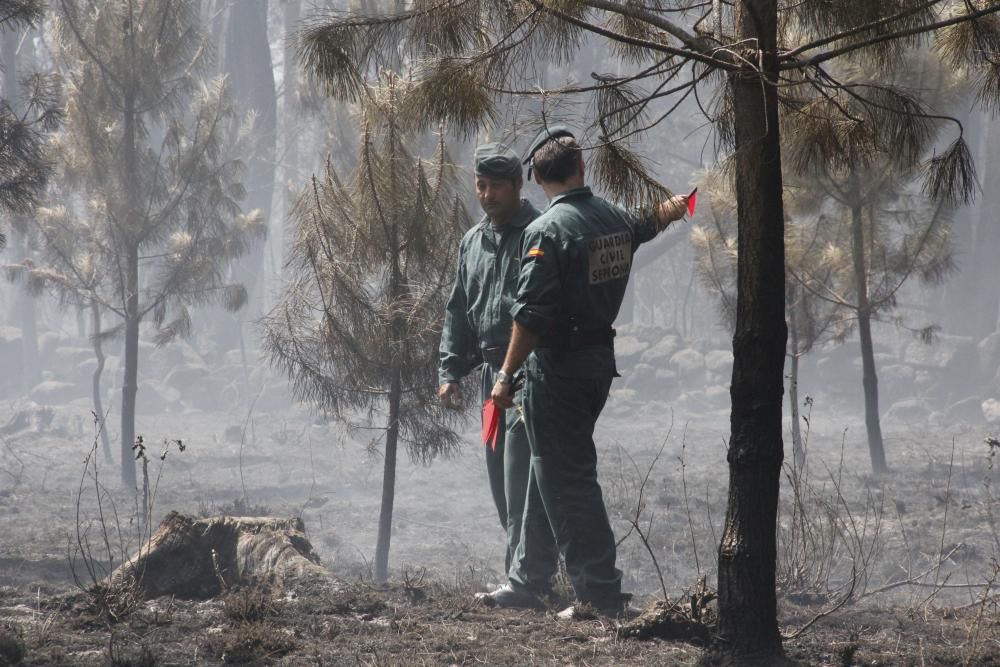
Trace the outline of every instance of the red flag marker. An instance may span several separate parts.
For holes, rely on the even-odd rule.
[[[497,408],[492,398],[488,398],[484,403],[482,417],[482,435],[484,444],[490,447],[492,451],[495,451],[497,434],[500,420],[500,416],[503,411]]]
[[[688,215],[692,217],[695,211],[697,197],[697,187],[695,187],[688,196],[687,205]]]

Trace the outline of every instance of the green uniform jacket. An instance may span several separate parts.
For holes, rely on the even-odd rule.
[[[568,326],[575,325],[584,330],[607,330],[612,326],[623,300],[634,253],[638,246],[656,236],[656,227],[622,208],[593,195],[588,186],[567,191],[553,198],[545,212],[526,228],[522,238],[522,259],[515,303],[511,312],[513,319],[535,333],[544,337]],[[595,346],[576,351],[569,355],[547,350],[543,345],[536,353],[559,365],[560,374],[581,377],[599,377],[615,374],[613,350],[608,346]]]
[[[455,282],[447,305],[440,346],[439,378],[441,384],[458,381],[483,362],[485,349],[500,348],[501,357],[509,342],[512,325],[511,312],[519,273],[521,237],[523,231],[529,223],[541,214],[528,200],[522,200],[521,208],[514,220],[499,233],[495,233],[487,216],[464,235],[460,245]]]

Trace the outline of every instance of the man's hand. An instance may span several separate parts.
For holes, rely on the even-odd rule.
[[[676,195],[663,202],[657,207],[655,215],[658,224],[661,230],[666,228],[669,224],[684,217],[684,215],[687,209],[688,195]]]
[[[456,408],[458,403],[459,393],[459,384],[456,382],[449,382],[439,386],[439,397],[444,407],[449,408]]]
[[[506,409],[513,407],[513,399],[514,395],[511,383],[504,383],[497,381],[494,386],[491,393],[491,397],[497,408]]]

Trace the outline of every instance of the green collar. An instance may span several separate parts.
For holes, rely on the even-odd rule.
[[[531,203],[527,199],[522,199],[520,208],[514,218],[507,226],[519,229],[523,229],[532,221],[535,211]],[[491,227],[490,219],[488,215],[484,215],[480,223],[480,225],[483,231]]]
[[[575,188],[562,192],[551,199],[548,208],[550,208],[559,203],[568,199],[579,197],[592,197],[593,195],[590,186],[582,186],[584,187]]]

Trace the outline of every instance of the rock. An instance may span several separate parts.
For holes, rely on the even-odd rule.
[[[902,364],[892,364],[885,366],[878,370],[878,374],[880,381],[884,381],[887,383],[897,383],[905,385],[910,385],[915,380],[916,372],[912,367]]]
[[[92,357],[78,363],[73,370],[69,378],[74,382],[87,387],[92,387],[93,374],[97,367],[98,362],[96,358]],[[102,388],[106,383],[106,369],[102,374]]]
[[[671,356],[670,361],[671,366],[677,369],[678,373],[683,377],[691,377],[697,375],[705,370],[705,359],[703,355],[696,350],[688,348],[678,352]]]
[[[882,418],[887,421],[895,421],[901,424],[905,424],[912,425],[916,423],[922,423],[926,421],[930,415],[931,411],[925,402],[919,399],[906,399],[894,403]]]
[[[164,380],[164,385],[178,391],[183,395],[193,394],[200,398],[211,392],[205,384],[210,375],[210,370],[202,366],[192,366],[188,365],[175,368],[168,373]]]
[[[634,391],[641,395],[655,387],[657,383],[656,374],[656,370],[651,364],[641,363],[635,366],[629,371],[623,373],[623,388],[629,389]]]
[[[659,388],[664,388],[668,386],[676,385],[678,378],[678,373],[671,369],[667,368],[668,369],[656,369],[655,374],[656,386]]]
[[[680,349],[680,340],[677,336],[667,335],[652,345],[642,354],[641,359],[642,363],[657,365],[666,365],[667,361]]]
[[[979,367],[987,373],[991,373],[1000,366],[1000,331],[996,331],[983,339],[977,344],[977,351]]]
[[[630,366],[637,362],[643,353],[648,347],[634,336],[621,336],[615,338],[614,345],[616,359],[621,367]]]
[[[635,391],[631,389],[621,388],[611,389],[609,404],[612,407],[624,407],[639,400],[639,394]]]
[[[34,403],[29,403],[14,414],[4,426],[0,427],[0,436],[11,437],[28,430],[43,432],[50,428],[56,415],[51,407],[44,407]]]
[[[714,404],[725,403],[730,400],[730,389],[728,385],[716,385],[710,386],[705,390],[705,395],[708,400]]]
[[[714,350],[707,353],[704,357],[705,367],[711,371],[723,375],[731,374],[733,361],[733,354],[731,350]]]
[[[40,355],[43,359],[47,359],[51,357],[62,341],[58,333],[49,331],[38,336],[38,347]]]
[[[19,329],[7,326],[0,326],[0,368],[4,369],[0,376],[0,397],[14,397],[20,393],[23,375],[23,354],[21,333]]]
[[[47,380],[38,384],[30,391],[29,396],[30,399],[41,405],[59,405],[64,404],[71,400],[86,396],[86,390],[79,385],[70,383],[53,380]]]
[[[976,345],[971,337],[946,335],[940,335],[933,343],[929,345],[917,340],[911,342],[904,350],[905,362],[922,368],[941,369],[949,367],[954,371],[961,371],[963,366],[972,366],[978,357],[978,353]]]
[[[96,359],[92,349],[69,346],[61,346],[54,351],[53,357],[58,363],[58,367],[63,367],[74,366],[88,359]]]
[[[994,398],[988,398],[982,402],[981,407],[982,414],[988,423],[993,424],[1000,423],[1000,401]]]
[[[982,407],[983,402],[979,396],[972,396],[956,402],[948,407],[944,411],[944,418],[949,422],[957,424],[981,424],[984,419]]]
[[[172,387],[146,380],[139,383],[136,399],[136,414],[149,415],[162,414],[179,401],[181,393]]]

